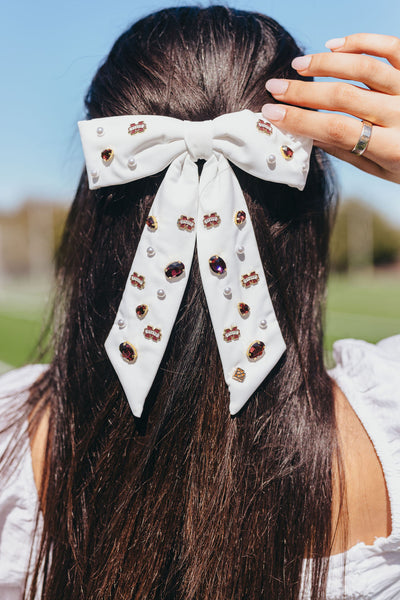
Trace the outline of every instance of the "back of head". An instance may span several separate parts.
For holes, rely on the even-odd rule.
[[[57,262],[59,327],[54,358],[47,379],[49,403],[52,407],[51,433],[52,447],[46,508],[44,551],[53,555],[46,584],[47,598],[135,598],[158,599],[297,598],[302,558],[312,552],[317,559],[329,552],[330,522],[331,456],[335,438],[331,383],[323,365],[321,306],[325,290],[329,235],[334,207],[334,195],[322,156],[315,152],[305,191],[259,180],[233,167],[246,196],[274,306],[288,350],[242,411],[233,418],[229,416],[227,392],[195,259],[176,325],[140,421],[134,419],[103,347],[114,318],[145,220],[164,173],[124,185],[90,191],[84,173],[68,220]],[[197,121],[248,108],[258,112],[266,97],[265,82],[270,77],[298,77],[289,64],[301,51],[286,31],[264,15],[215,6],[207,8],[185,7],[166,9],[142,19],[119,38],[93,80],[85,101],[89,118],[130,114],[156,114]],[[324,578],[322,560],[316,560],[314,599]],[[62,465],[65,473],[62,483],[58,474]]]

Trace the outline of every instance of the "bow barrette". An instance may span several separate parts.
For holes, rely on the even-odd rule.
[[[262,179],[303,189],[308,171],[312,140],[294,137],[284,133],[255,113],[246,110],[221,116],[211,121],[193,122],[162,116],[117,116],[78,122],[91,189],[125,183],[157,173],[170,165],[153,202],[132,265],[115,321],[105,343],[105,348],[123,387],[134,415],[139,417],[165,351],[187,282],[196,240],[200,272],[226,381],[230,392],[230,411],[232,415],[240,410],[281,357],[286,347],[272,305],[254,232],[243,193],[228,160],[247,172]],[[199,159],[205,159],[200,179],[195,161]]]

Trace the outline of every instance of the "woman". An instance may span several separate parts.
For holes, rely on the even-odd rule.
[[[49,367],[27,367],[4,377],[1,393],[8,398],[2,447],[13,437],[2,462],[9,479],[0,504],[5,531],[0,546],[3,568],[0,588],[5,598],[20,598],[30,558],[31,567],[26,598],[67,599],[283,599],[339,597],[343,590],[343,561],[346,557],[346,597],[395,598],[400,592],[400,553],[393,490],[400,487],[399,460],[396,454],[399,336],[386,340],[376,347],[362,342],[344,342],[336,347],[337,368],[328,375],[323,364],[322,309],[326,283],[329,239],[337,199],[322,150],[315,148],[304,192],[260,179],[233,167],[246,198],[275,311],[287,350],[241,411],[232,418],[227,411],[228,397],[196,258],[168,347],[139,419],[134,417],[103,347],[115,320],[134,253],[165,173],[91,192],[87,175],[83,173],[57,258],[54,358]],[[398,181],[399,160],[384,151],[400,124],[395,110],[400,87],[393,41],[383,36],[350,36],[332,55],[315,55],[307,66],[305,57],[290,65],[301,52],[293,40],[277,23],[263,15],[217,7],[167,9],[139,21],[119,38],[93,80],[85,101],[89,119],[122,115],[159,115],[200,122],[246,109],[256,112],[265,102],[264,82],[284,108],[270,102],[263,109],[268,121],[317,140],[316,144],[370,172]],[[342,110],[374,123],[372,138],[363,156],[350,153],[360,134],[360,122],[307,111],[289,104]],[[324,74],[368,82],[376,92],[360,91],[344,84],[309,83],[308,76]],[[356,54],[365,51],[392,59],[393,68]],[[33,552],[29,555],[36,508],[40,509]],[[40,502],[33,486],[29,449]],[[370,439],[377,441],[378,458]]]

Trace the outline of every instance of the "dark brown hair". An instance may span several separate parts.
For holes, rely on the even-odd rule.
[[[27,408],[50,407],[50,423],[46,461],[44,527],[37,572],[44,570],[43,598],[47,600],[260,600],[295,600],[299,595],[303,558],[312,555],[312,599],[323,599],[331,536],[332,462],[338,454],[332,385],[323,362],[322,309],[327,275],[328,241],[337,197],[321,152],[314,150],[305,191],[259,180],[233,167],[248,201],[275,310],[287,345],[286,354],[237,416],[229,416],[228,395],[195,259],[185,296],[165,355],[140,420],[134,418],[103,348],[104,341],[112,324],[145,220],[164,173],[129,184],[90,191],[84,173],[69,215],[57,262],[56,330],[53,361],[43,378],[33,387]],[[301,51],[289,34],[273,20],[260,14],[214,6],[169,8],[138,21],[118,39],[92,81],[86,100],[88,118],[128,114],[158,114],[193,120],[208,119],[247,108],[258,112],[267,99],[264,84],[269,77],[298,77],[289,64]]]

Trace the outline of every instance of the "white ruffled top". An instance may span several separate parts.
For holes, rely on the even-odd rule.
[[[358,543],[345,553],[332,556],[330,560],[327,600],[343,600],[344,591],[346,600],[400,600],[400,334],[373,345],[363,341],[348,339],[334,343],[334,358],[337,366],[329,372],[344,393],[363,424],[374,446],[382,466],[391,504],[392,530],[388,538],[377,538],[373,544]],[[0,600],[21,600],[23,587],[28,567],[38,502],[37,492],[34,481],[28,435],[26,431],[23,453],[16,471],[7,482],[0,484]],[[26,389],[47,367],[33,364],[0,376],[0,431],[6,424],[4,411],[9,405],[23,402],[26,397]],[[12,430],[0,433],[0,454],[4,451],[13,434]],[[346,559],[345,578],[343,582],[343,567]]]

